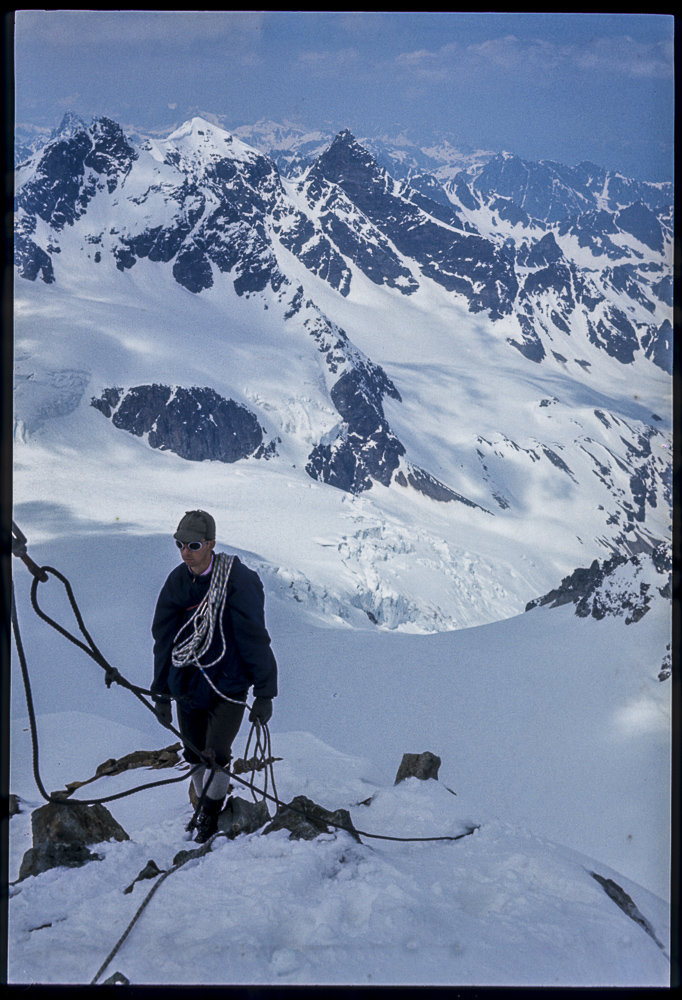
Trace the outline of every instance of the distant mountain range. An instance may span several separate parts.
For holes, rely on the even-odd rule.
[[[670,373],[672,344],[672,186],[634,181],[585,162],[573,168],[549,161],[531,163],[506,153],[461,154],[444,142],[426,149],[387,139],[360,141],[348,130],[329,136],[266,123],[229,132],[201,117],[185,123],[166,138],[130,136],[114,121],[101,117],[89,125],[68,114],[59,129],[32,149],[19,146],[16,191],[16,270],[20,281],[58,288],[66,282],[76,304],[80,290],[119,279],[153,265],[156,280],[180,286],[197,304],[226,285],[245,305],[252,298],[253,323],[269,308],[319,386],[320,397],[310,398],[304,464],[308,477],[357,496],[376,485],[415,492],[437,503],[464,506],[484,517],[521,516],[531,484],[550,481],[557,496],[571,494],[577,525],[582,519],[578,504],[589,496],[588,535],[608,551],[649,551],[667,537],[671,491],[667,403],[647,412],[624,402],[629,369],[651,384]],[[274,397],[247,400],[224,374],[213,385],[170,384],[150,365],[142,380],[118,368],[89,381],[93,407],[118,428],[190,461],[280,460],[295,443]],[[452,328],[452,354],[442,357],[448,380],[434,405],[443,406],[473,378],[485,383],[487,365],[509,373],[510,395],[498,415],[465,407],[472,425],[440,426],[445,444],[436,458],[427,410],[419,411],[412,377],[377,328],[388,316],[391,329],[412,331],[415,365],[423,345]],[[21,411],[30,386],[18,394],[17,413],[24,434],[37,418]],[[532,420],[527,398],[517,386],[537,386]],[[320,424],[321,410],[334,416]]]

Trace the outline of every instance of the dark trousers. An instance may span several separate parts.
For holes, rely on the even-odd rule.
[[[178,717],[180,731],[184,741],[188,741],[200,751],[213,750],[217,764],[227,766],[231,759],[231,748],[240,728],[246,704],[238,705],[231,701],[225,701],[216,696],[216,703],[208,710],[198,710],[185,707],[178,703]],[[185,745],[183,755],[190,764],[206,763],[194,750]],[[236,700],[245,702],[247,691],[233,696]]]

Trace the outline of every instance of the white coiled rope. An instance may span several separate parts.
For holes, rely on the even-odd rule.
[[[226,654],[226,646],[223,625],[223,617],[226,600],[227,586],[234,558],[224,553],[215,553],[212,574],[208,591],[189,619],[179,630],[174,640],[171,658],[173,667],[180,668],[190,665],[198,667],[210,687],[224,700],[240,704],[245,703],[227,696],[218,689],[204,671],[217,664]],[[212,644],[216,628],[218,624],[221,641],[221,648],[217,656],[212,662],[203,664],[199,662],[202,656],[206,655]],[[181,641],[181,636],[187,630],[189,635]]]

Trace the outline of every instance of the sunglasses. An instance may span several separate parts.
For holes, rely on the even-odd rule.
[[[182,542],[179,540],[175,540],[175,544],[181,551],[185,546],[189,549],[193,551],[197,551],[201,549],[204,543],[203,541],[195,541],[187,543]]]

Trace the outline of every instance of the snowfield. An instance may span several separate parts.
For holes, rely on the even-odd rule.
[[[401,844],[368,839],[362,846],[343,830],[311,841],[289,841],[287,833],[243,835],[233,842],[218,837],[209,855],[189,862],[166,880],[99,981],[119,971],[133,984],[234,984],[613,985],[665,985],[670,972],[667,955],[649,934],[616,906],[590,873],[613,879],[628,893],[661,942],[667,941],[667,908],[661,899],[606,866],[494,816],[484,816],[461,791],[454,797],[441,781],[409,779],[394,788],[368,779],[374,769],[365,761],[333,750],[307,733],[275,734],[275,748],[284,758],[277,771],[278,791],[285,800],[302,793],[321,803],[350,805],[354,824],[373,833],[416,837],[458,835],[475,822],[481,827],[461,841]],[[19,883],[11,900],[11,983],[90,983],[152,887],[149,881],[138,882],[130,895],[122,893],[151,858],[162,871],[170,867],[177,852],[190,845],[182,827],[192,813],[182,784],[114,802],[110,808],[131,835],[131,841],[98,845],[103,859],[78,869],[56,869]],[[63,733],[97,730],[102,754],[114,747],[155,745],[149,733],[69,713],[41,718],[44,743],[57,748],[58,763],[45,768],[46,776],[67,771],[69,747],[79,773],[90,772]],[[88,795],[111,794],[141,780],[139,771],[88,785]],[[27,843],[28,818],[14,817],[23,832],[12,835]],[[372,795],[369,806],[356,805]]]
[[[393,836],[455,836],[476,825],[476,832],[459,841],[399,844],[368,839],[360,846],[343,830],[311,842],[289,841],[287,832],[217,840],[210,854],[190,862],[163,883],[100,982],[117,970],[133,983],[665,985],[668,977],[670,687],[656,677],[654,655],[666,634],[666,602],[658,600],[642,620],[626,627],[622,618],[577,619],[572,605],[540,609],[486,626],[424,636],[322,624],[299,602],[269,589],[266,611],[281,674],[281,690],[271,725],[278,795],[283,802],[302,794],[328,809],[349,808],[356,829]],[[189,843],[184,827],[191,815],[185,782],[136,794],[106,806],[132,839],[93,848],[104,857],[79,869],[56,869],[16,884],[10,902],[10,982],[90,983],[153,884],[142,880],[128,896],[124,890],[151,858],[164,871]],[[17,606],[38,712],[41,775],[49,791],[91,776],[102,761],[140,749],[160,749],[175,740],[134,697],[120,688],[105,689],[100,668],[35,617],[28,601],[29,577],[22,567],[16,574]],[[108,533],[76,522],[67,537],[28,548],[40,565],[54,566],[70,579],[88,628],[103,652],[132,681],[146,685],[150,677],[149,623],[157,587],[176,559],[167,538],[144,536],[113,525]],[[11,791],[20,796],[22,812],[11,820],[10,881],[16,880],[23,853],[31,846],[30,811],[43,804],[32,776],[30,735],[18,672],[13,678]],[[428,750],[442,757],[439,781],[414,779],[392,786],[403,753]],[[169,774],[136,770],[88,784],[80,796],[95,799]],[[609,898],[590,872],[614,881],[628,894],[662,946]],[[38,589],[40,607],[73,629],[62,588],[54,578]],[[233,752],[242,754],[248,726],[244,725]],[[171,944],[182,933],[182,956]]]

